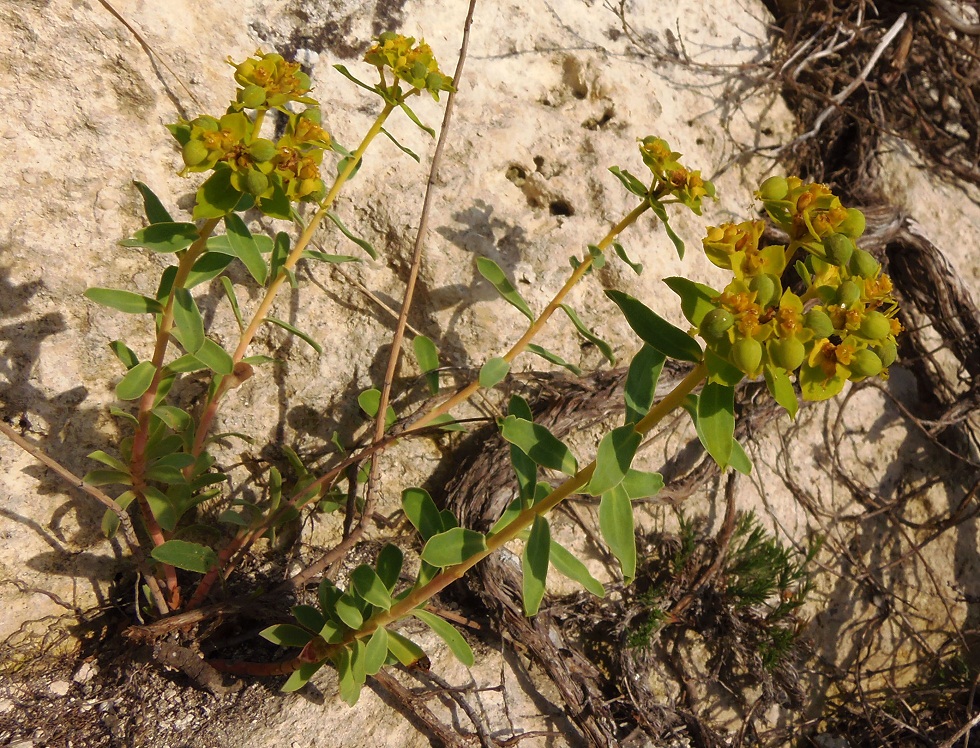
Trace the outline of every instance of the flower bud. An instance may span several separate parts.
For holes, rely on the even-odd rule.
[[[852,274],[868,279],[875,277],[879,268],[879,264],[871,254],[865,250],[860,249],[856,249],[849,262],[849,268]]]
[[[803,362],[805,358],[805,347],[796,337],[781,339],[774,339],[768,342],[768,351],[770,359],[774,364],[788,371],[795,371]]]
[[[856,303],[861,298],[861,289],[855,282],[848,280],[844,280],[838,287],[835,296],[835,302],[842,307],[849,307]]]
[[[771,176],[762,182],[759,191],[759,195],[763,201],[780,201],[784,199],[788,193],[788,184],[786,178],[782,176]]]
[[[804,315],[803,321],[804,327],[812,331],[817,338],[828,338],[835,333],[835,327],[829,315],[821,309],[813,308]]]
[[[757,371],[760,365],[763,351],[761,343],[753,338],[740,338],[733,347],[731,356],[732,362],[741,370],[750,375]]]
[[[749,282],[749,289],[756,292],[756,302],[760,307],[765,308],[769,306],[777,300],[779,293],[778,280],[771,275],[767,274],[763,274],[755,277]]]
[[[851,373],[858,377],[869,377],[877,375],[882,371],[883,365],[882,359],[872,351],[867,349],[863,349],[855,352],[851,359],[850,366]]]
[[[846,236],[840,233],[836,233],[828,236],[823,240],[823,244],[826,251],[827,257],[831,263],[840,267],[846,267],[855,249],[853,242]]]
[[[246,176],[246,186],[247,192],[253,195],[260,195],[268,189],[269,184],[269,180],[267,176],[261,172],[255,169],[249,169]]]
[[[205,162],[208,158],[209,152],[204,143],[198,140],[190,140],[182,147],[182,157],[186,166],[193,167]]]
[[[878,311],[873,310],[866,313],[860,324],[859,331],[860,335],[870,340],[882,340],[888,336],[891,332],[891,326],[890,321],[885,315]]]
[[[238,92],[238,101],[246,108],[255,109],[261,107],[266,101],[266,90],[261,86],[254,84],[249,84]]]
[[[728,310],[721,308],[717,308],[706,313],[701,322],[700,327],[700,334],[707,340],[713,342],[719,341],[724,335],[734,324],[734,316]]]
[[[892,340],[885,340],[880,344],[876,350],[877,355],[881,360],[884,367],[890,366],[897,359],[897,344]]]
[[[855,208],[848,208],[846,218],[838,225],[837,230],[853,239],[856,239],[863,235],[866,227],[866,220],[864,214],[859,210]]]
[[[258,138],[252,144],[248,146],[248,154],[257,162],[266,162],[271,160],[276,154],[277,150],[275,144],[270,140],[263,138]]]

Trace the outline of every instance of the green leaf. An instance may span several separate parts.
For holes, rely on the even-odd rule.
[[[552,540],[550,544],[550,561],[557,571],[570,579],[577,582],[594,595],[601,598],[605,596],[605,590],[602,584],[593,577],[583,562],[556,541]]]
[[[620,169],[618,166],[609,167],[609,171],[616,176],[626,189],[632,193],[640,197],[646,197],[648,193],[648,187],[628,171]]]
[[[618,257],[629,266],[638,275],[642,274],[643,264],[634,262],[630,259],[622,245],[615,241],[612,246]]]
[[[310,631],[319,632],[326,623],[324,617],[319,610],[312,606],[306,605],[296,605],[291,608],[291,612],[301,626]],[[298,646],[305,646],[305,642]]]
[[[631,423],[610,431],[602,438],[597,453],[595,470],[586,490],[593,496],[600,496],[621,483],[627,474],[643,437],[636,431]]]
[[[170,362],[166,367],[167,371],[173,373],[187,373],[201,370],[208,367],[193,354],[187,353]]]
[[[364,657],[364,668],[366,675],[372,676],[379,672],[381,668],[384,664],[388,653],[388,637],[387,632],[383,627],[379,627],[372,635],[365,646]]]
[[[375,94],[379,93],[376,88],[360,80],[350,73],[344,65],[336,64],[332,67],[357,85]]]
[[[139,399],[149,388],[156,370],[152,362],[144,361],[131,368],[117,385],[115,391],[117,398],[125,401]]]
[[[263,321],[280,327],[287,330],[301,339],[309,345],[319,354],[323,352],[322,348],[311,336],[292,325],[284,321],[270,316],[266,316]]]
[[[402,144],[389,132],[385,129],[381,127],[381,132],[388,137],[395,146],[408,155],[413,158],[416,162],[420,163],[420,157],[411,150]]]
[[[435,131],[434,129],[423,124],[411,108],[405,102],[400,102],[399,106],[404,111],[411,121],[421,129],[432,137],[435,137]]]
[[[645,343],[632,360],[626,378],[624,390],[626,409],[625,424],[634,424],[638,422],[648,413],[654,402],[657,384],[666,359],[665,355],[655,348]]]
[[[228,298],[237,322],[240,331],[244,331],[245,326],[233,285],[230,279],[225,276],[221,276],[221,282],[223,287]]]
[[[351,582],[354,589],[365,601],[377,607],[387,610],[392,606],[392,599],[385,584],[372,567],[366,564],[361,564],[351,572]]]
[[[705,348],[705,362],[708,372],[708,381],[714,382],[725,385],[734,386],[738,385],[746,376],[743,372],[728,361],[717,354],[710,348]]]
[[[545,589],[549,564],[551,545],[550,530],[547,519],[540,515],[536,515],[522,556],[523,582],[523,596],[525,615],[530,616],[536,615],[543,597]]]
[[[358,403],[362,410],[371,418],[376,418],[380,405],[381,394],[379,390],[372,388],[360,393],[358,397]],[[397,420],[397,416],[393,408],[389,405],[386,410],[385,423],[386,428],[391,426]]]
[[[109,413],[114,417],[123,419],[135,425],[138,425],[138,421],[135,416],[114,406],[110,406]]]
[[[626,474],[621,485],[631,500],[636,499],[649,498],[657,495],[664,486],[664,480],[660,473],[629,469]]]
[[[116,340],[109,343],[109,347],[119,360],[126,366],[127,370],[131,369],[140,362],[136,354],[120,340]]]
[[[443,641],[462,664],[468,668],[473,666],[475,660],[471,648],[457,629],[440,617],[425,610],[418,609],[413,611],[412,615],[420,620],[432,629]]]
[[[635,298],[619,291],[607,290],[605,294],[619,306],[630,326],[642,340],[668,357],[698,363],[702,358],[702,352],[698,342],[683,331],[667,322]]]
[[[668,215],[665,207],[660,202],[650,199],[649,203],[653,211],[661,221],[668,236],[674,245],[679,258],[683,260],[685,249],[684,243],[680,238],[673,230],[669,223]]]
[[[734,387],[708,382],[703,388],[697,403],[697,422],[696,427],[699,438],[707,451],[723,470],[728,466],[733,449],[735,420],[734,413]]]
[[[238,256],[232,246],[231,240],[227,234],[220,234],[209,237],[206,244],[208,252],[214,252],[234,257]],[[270,237],[264,234],[252,235],[252,239],[261,254],[269,254],[273,251],[274,245],[274,240]]]
[[[163,313],[164,307],[157,300],[128,291],[94,287],[86,290],[83,295],[87,298],[101,305],[108,307],[130,314],[136,314],[149,313],[154,314]]]
[[[278,232],[275,237],[273,250],[270,261],[270,278],[274,278],[278,276],[280,270],[284,265],[288,257],[290,250],[290,239],[288,234],[284,232]]]
[[[260,631],[258,635],[271,642],[280,646],[291,647],[304,647],[314,636],[310,631],[291,624],[277,624]]]
[[[556,354],[547,350],[540,346],[535,344],[527,344],[527,350],[543,358],[553,364],[567,369],[577,376],[582,375],[582,370],[578,367],[567,362]]]
[[[323,666],[323,662],[303,662],[297,670],[292,673],[281,688],[281,692],[294,692],[305,686],[311,677]]]
[[[413,487],[402,491],[402,507],[406,516],[422,537],[426,541],[444,530],[441,514],[428,492],[421,488]]]
[[[706,313],[718,307],[714,301],[721,295],[717,291],[706,285],[694,282],[682,277],[669,277],[664,279],[664,283],[680,297],[682,310],[687,320],[697,327]]]
[[[196,194],[196,202],[193,212],[194,220],[216,218],[222,217],[234,210],[243,194],[232,186],[231,181],[232,172],[230,168],[216,168],[212,174],[199,188]]]
[[[128,473],[129,469],[125,463],[101,450],[95,450],[86,456],[116,470]]]
[[[363,615],[354,597],[348,593],[344,593],[336,600],[333,611],[339,619],[343,623],[353,630],[359,629],[363,623]]]
[[[479,383],[482,388],[487,389],[491,389],[504,379],[510,370],[510,363],[500,357],[495,357],[488,360],[481,368],[479,375]]]
[[[338,673],[340,677],[339,692],[342,700],[350,706],[354,706],[357,702],[366,678],[363,655],[364,649],[364,643],[358,639],[348,645],[346,649],[339,653],[335,660],[338,664]],[[344,656],[349,653],[348,658],[349,666],[343,666]]]
[[[218,564],[218,558],[212,549],[199,544],[181,540],[169,540],[151,550],[151,556],[159,562],[189,571],[200,573],[206,573]]]
[[[533,322],[535,318],[533,313],[529,306],[517,290],[510,282],[496,262],[484,257],[478,257],[477,262],[478,272],[491,283],[504,300],[512,305]]]
[[[423,650],[414,642],[395,631],[388,631],[388,651],[397,659],[399,663],[405,667],[411,667],[420,662],[426,662],[428,659]]]
[[[568,304],[562,304],[561,309],[566,313],[581,336],[597,347],[597,348],[610,365],[615,366],[616,360],[611,346],[586,327],[575,311]]]
[[[767,365],[764,370],[764,376],[768,389],[777,403],[785,409],[794,420],[799,408],[796,393],[786,371],[780,368]]]
[[[733,440],[733,445],[732,452],[729,463],[735,470],[747,476],[751,474],[752,464],[744,449],[737,440]]]
[[[110,470],[98,469],[89,472],[82,478],[82,482],[92,486],[115,485],[113,484],[132,485],[132,477],[127,470]]]
[[[268,278],[268,268],[259,248],[246,224],[237,214],[230,214],[225,217],[225,225],[230,249],[244,264],[252,276],[260,286],[264,286]]]
[[[402,551],[395,545],[388,542],[379,553],[376,563],[376,568],[377,574],[387,590],[391,592],[397,583],[403,564],[404,557]]]
[[[172,223],[173,219],[160,200],[147,185],[139,181],[134,180],[134,184],[142,195],[144,203],[144,212],[149,224]]]
[[[348,239],[360,247],[373,259],[378,259],[378,254],[371,244],[365,240],[356,236],[346,227],[338,216],[331,212],[327,212],[327,216]]]
[[[174,292],[173,318],[176,329],[175,335],[187,352],[193,354],[197,352],[204,343],[205,337],[203,319],[191,293],[186,288],[176,288]]]
[[[487,548],[485,536],[481,533],[471,530],[457,527],[432,536],[426,543],[421,554],[422,559],[433,566],[443,568],[458,564],[479,553],[485,552]]]
[[[568,475],[574,475],[578,469],[577,461],[567,446],[554,436],[543,426],[509,415],[501,424],[501,433],[504,439],[517,447],[539,465],[559,471]]]
[[[229,375],[233,373],[234,363],[232,356],[219,345],[206,337],[204,342],[193,355],[204,364],[212,371],[221,376]]]
[[[186,431],[193,423],[192,417],[185,411],[177,407],[168,405],[161,405],[153,408],[152,413],[163,421],[170,428],[174,431],[180,433]]]
[[[107,509],[103,516],[101,527],[103,532],[107,538],[111,539],[115,534],[120,523],[120,517],[113,510]],[[131,491],[127,491],[116,498],[116,503],[124,510],[136,499],[135,494]]]
[[[413,341],[413,349],[421,371],[426,375],[426,381],[430,394],[435,395],[439,390],[439,375],[437,370],[439,366],[438,352],[434,342],[425,335],[417,335]]]
[[[330,254],[314,250],[303,250],[301,257],[320,261],[332,264],[338,264],[352,262],[361,262],[360,258],[348,255]]]
[[[511,502],[491,528],[487,536],[492,536],[498,533],[516,519],[521,513],[525,504],[520,496]],[[530,500],[526,503],[530,506]]]
[[[216,252],[204,252],[195,262],[184,284],[185,288],[189,289],[211,280],[221,274],[228,265],[233,261],[234,257],[227,254]]]
[[[138,248],[146,248],[159,253],[174,253],[186,248],[199,238],[198,228],[192,223],[169,223],[157,223],[140,230],[135,233],[132,238],[119,242],[120,246]]]
[[[622,486],[616,486],[600,498],[599,517],[600,531],[610,550],[620,563],[623,575],[627,583],[631,582],[636,572],[636,550],[632,506],[628,495]]]
[[[538,467],[536,462],[515,445],[511,444],[510,449],[511,462],[517,477],[519,490],[519,497],[523,506],[529,506],[533,500],[537,481],[537,471]],[[508,405],[508,414],[529,421],[533,421],[532,412],[527,402],[518,395],[512,395]]]

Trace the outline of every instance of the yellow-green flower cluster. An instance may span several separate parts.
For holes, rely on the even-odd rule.
[[[375,38],[375,42],[365,55],[364,61],[378,68],[382,75],[385,68],[391,71],[395,78],[394,86],[400,80],[420,91],[428,91],[436,101],[440,92],[452,90],[451,79],[440,71],[436,60],[430,47],[423,40],[417,43],[413,37],[407,37],[391,32],[385,32]]]
[[[251,57],[238,64],[229,58],[227,62],[235,68],[235,80],[242,87],[237,91],[236,100],[232,107],[239,110],[246,109],[283,108],[288,102],[297,102],[309,105],[315,104],[314,100],[305,96],[311,89],[311,82],[308,75],[302,71],[299,63],[285,60],[282,56],[274,53],[263,54],[260,50]]]
[[[715,193],[714,185],[701,177],[700,171],[691,171],[679,162],[681,154],[673,151],[664,139],[648,136],[640,141],[639,147],[642,159],[657,180],[653,190],[665,189],[667,194],[674,196],[676,200],[689,208],[697,215],[701,215],[701,202],[704,197],[714,197]]]
[[[864,233],[865,219],[860,211],[843,207],[839,199],[823,184],[805,184],[797,178],[772,177],[764,182],[757,194],[771,218],[789,235],[790,244],[760,246],[765,224],[762,220],[710,227],[702,244],[711,263],[732,272],[732,281],[710,301],[713,308],[702,316],[697,330],[713,352],[749,376],[760,376],[769,366],[787,373],[797,372],[804,399],[821,400],[839,393],[847,380],[856,381],[876,375],[887,376],[887,367],[894,362],[897,352],[895,337],[901,330],[890,279],[871,254],[853,244]],[[805,289],[801,296],[782,286],[783,272],[801,249],[806,256],[795,264]]]

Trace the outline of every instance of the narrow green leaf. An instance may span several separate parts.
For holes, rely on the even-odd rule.
[[[183,287],[189,289],[209,281],[221,274],[228,265],[233,261],[234,257],[223,253],[213,252],[205,252],[194,264]]]
[[[518,517],[524,508],[525,504],[520,496],[511,502],[491,528],[487,536],[492,536],[498,533]],[[526,504],[530,506],[530,500]]]
[[[178,568],[203,574],[207,572],[218,564],[218,558],[212,549],[199,544],[181,540],[170,540],[152,549],[151,556],[159,562]]]
[[[432,128],[427,126],[423,123],[421,121],[410,107],[406,103],[402,102],[399,105],[413,123],[417,125],[421,129],[432,137],[435,137],[435,130]]]
[[[327,216],[348,239],[360,247],[373,259],[378,259],[378,254],[371,244],[365,240],[356,236],[346,227],[338,216],[331,212],[327,212]]]
[[[237,322],[240,331],[244,331],[245,326],[233,285],[230,279],[225,276],[221,276],[221,282],[223,287],[228,298]]]
[[[645,343],[631,361],[626,378],[624,391],[626,408],[625,424],[634,424],[638,422],[648,413],[654,402],[657,384],[666,359],[665,355],[655,348]]]
[[[350,73],[344,65],[336,64],[332,67],[357,85],[373,93],[377,94],[378,92],[376,88],[360,80]]]
[[[117,398],[125,401],[134,400],[142,396],[149,388],[156,370],[152,362],[144,361],[131,368],[116,386],[115,391]]]
[[[301,257],[315,260],[332,264],[339,264],[353,262],[361,262],[360,258],[348,255],[332,254],[322,252],[315,250],[303,250]]]
[[[402,144],[389,132],[386,129],[382,128],[381,133],[388,137],[391,142],[403,152],[413,158],[416,162],[420,163],[420,157],[411,150]]]
[[[128,466],[123,462],[117,458],[112,456],[101,450],[97,450],[88,454],[87,457],[106,465],[113,469],[128,473]]]
[[[157,223],[140,230],[135,233],[132,238],[119,242],[120,246],[136,248],[145,248],[158,253],[174,253],[186,248],[199,238],[197,227],[192,223]]]
[[[777,403],[785,409],[794,420],[799,408],[799,403],[793,385],[784,369],[767,365],[764,370],[765,381],[770,392]]]
[[[350,706],[356,705],[366,678],[363,654],[365,645],[362,640],[358,639],[349,644],[345,652],[349,652],[349,667],[338,666],[338,674],[340,675],[339,694],[342,700]]]
[[[403,667],[411,667],[420,662],[427,662],[428,659],[424,652],[417,644],[395,631],[388,631],[388,650],[398,661]]]
[[[594,496],[600,496],[621,483],[627,474],[643,437],[634,430],[633,424],[627,424],[611,431],[602,438],[597,453],[595,470],[587,488],[588,493]]]
[[[438,394],[439,388],[439,363],[438,352],[434,342],[425,335],[417,335],[413,341],[413,349],[421,371],[425,374],[427,386],[431,395]]]
[[[605,341],[600,338],[586,326],[573,309],[568,304],[562,304],[561,308],[566,313],[581,336],[597,347],[597,348],[610,365],[615,366],[616,360],[611,346]]]
[[[152,413],[163,421],[170,428],[176,432],[180,433],[187,430],[193,423],[192,417],[185,411],[175,406],[165,405],[161,405],[153,408]]]
[[[312,662],[314,663],[303,662],[297,670],[292,673],[281,688],[281,692],[294,692],[305,686],[311,677],[323,666],[323,662]]]
[[[752,464],[750,459],[739,442],[733,439],[732,452],[729,463],[735,470],[747,476],[751,474]]]
[[[83,482],[92,486],[99,486],[119,484],[128,485],[132,485],[132,477],[127,470],[112,470],[98,469],[88,472],[82,479]]]
[[[239,527],[248,527],[252,524],[247,516],[242,512],[237,511],[230,509],[222,511],[218,518],[218,522],[233,525]]]
[[[487,551],[485,536],[481,533],[471,530],[457,527],[433,536],[427,541],[421,554],[421,559],[436,567],[443,568],[458,564],[477,554]]]
[[[662,475],[656,472],[651,472],[629,469],[626,474],[621,485],[631,500],[636,499],[649,498],[657,495],[664,486],[664,481]]]
[[[510,282],[496,262],[484,257],[478,257],[477,262],[477,268],[479,273],[494,286],[503,299],[523,313],[527,318],[533,322],[535,318],[533,313],[529,306],[517,290]]]
[[[615,241],[612,246],[618,257],[624,262],[638,275],[642,274],[643,264],[632,261],[621,244]]]
[[[144,212],[149,224],[172,223],[173,219],[160,200],[147,185],[139,181],[134,180],[134,184],[142,195],[144,203]]]
[[[120,523],[120,517],[112,509],[107,509],[103,516],[101,527],[103,532],[107,538],[111,539],[115,534]],[[135,494],[131,491],[127,491],[116,498],[116,502],[124,511],[135,499]]]
[[[383,627],[379,627],[372,635],[365,647],[364,656],[364,668],[366,675],[372,676],[379,672],[381,668],[384,664],[388,653],[388,637],[387,632]]]
[[[481,387],[485,389],[491,389],[504,379],[510,370],[510,363],[500,357],[495,357],[488,360],[481,368],[479,375],[479,382]]]
[[[721,294],[708,286],[691,281],[683,277],[669,277],[664,279],[664,283],[680,297],[682,310],[687,320],[697,327],[706,313],[718,307],[715,302]]]
[[[402,491],[402,507],[406,516],[422,537],[426,541],[444,530],[440,512],[428,492],[421,488],[413,487]]]
[[[131,369],[140,362],[136,354],[120,340],[116,340],[109,343],[109,347],[120,361],[126,366],[127,370]]]
[[[527,350],[543,358],[551,363],[564,368],[570,371],[577,376],[582,375],[582,370],[575,365],[567,362],[556,354],[536,344],[527,344]]]
[[[398,581],[403,564],[404,558],[402,551],[395,544],[387,543],[379,553],[376,563],[377,574],[380,579],[389,593],[393,590]]]
[[[651,208],[660,220],[669,238],[674,245],[679,258],[683,260],[685,249],[684,243],[680,238],[673,230],[669,223],[669,218],[665,207],[659,202],[651,199],[649,202]]]
[[[114,417],[123,419],[135,425],[138,425],[138,421],[135,416],[114,406],[110,406],[109,413]]]
[[[699,343],[683,331],[667,322],[635,298],[619,291],[607,290],[605,294],[619,306],[630,326],[642,340],[668,357],[698,363],[702,358],[702,352]]]
[[[547,519],[540,515],[536,515],[522,556],[523,582],[523,600],[526,617],[536,615],[544,594],[550,557],[551,545],[550,530]]]
[[[280,646],[291,647],[304,647],[314,636],[311,632],[297,626],[290,624],[277,624],[269,627],[259,632],[259,636],[271,642]]]
[[[646,197],[648,192],[648,187],[628,171],[620,169],[617,165],[608,169],[611,173],[615,175],[627,190],[640,197]]]
[[[245,265],[249,272],[260,286],[264,286],[268,277],[268,268],[254,239],[246,224],[237,214],[232,213],[224,217],[229,245],[232,251]]]
[[[594,595],[601,598],[605,596],[605,590],[602,584],[593,577],[583,562],[556,541],[552,540],[550,544],[550,561],[557,571],[570,579],[577,582]]]
[[[372,567],[366,564],[361,564],[351,572],[351,583],[357,594],[369,603],[387,611],[392,605],[392,599],[387,587]]]
[[[174,323],[176,328],[175,335],[187,352],[193,354],[197,352],[204,343],[205,337],[203,319],[191,293],[186,288],[176,288],[174,292],[174,305],[173,309]]]
[[[235,189],[231,183],[231,176],[232,172],[230,168],[216,168],[212,174],[199,188],[196,194],[196,202],[193,212],[194,220],[217,218],[224,216],[234,210],[241,198],[243,193]]]
[[[705,384],[698,399],[697,410],[697,432],[702,443],[707,451],[723,470],[728,466],[733,449],[735,420],[734,413],[734,387],[709,382]]]
[[[209,237],[206,244],[208,252],[214,252],[227,255],[233,257],[237,257],[236,251],[232,245],[231,240],[227,234],[218,234]],[[252,236],[252,240],[259,251],[263,255],[272,253],[274,246],[274,240],[270,237],[264,234],[256,234]]]
[[[270,273],[269,277],[273,279],[277,277],[289,254],[290,250],[290,238],[288,234],[284,232],[278,232],[275,237],[273,250],[270,261]]]
[[[432,629],[443,641],[462,664],[468,668],[473,666],[475,660],[471,648],[457,629],[440,617],[425,610],[417,609],[412,614]]]
[[[567,446],[554,436],[543,426],[513,416],[509,416],[502,421],[501,434],[505,440],[516,446],[539,465],[560,471],[568,475],[574,475],[578,469],[577,461]]]
[[[537,474],[538,466],[536,462],[515,445],[511,443],[510,450],[511,463],[517,476],[520,502],[524,506],[529,506],[533,500],[537,481]],[[529,421],[533,421],[532,412],[527,402],[518,395],[513,395],[508,404],[508,414]]]
[[[157,300],[164,303],[169,297],[178,269],[178,265],[170,265],[165,268],[161,274],[156,295]]]
[[[141,314],[145,313],[158,314],[163,312],[164,307],[157,300],[128,291],[95,287],[86,290],[83,295],[90,300],[107,307],[130,314]]]
[[[313,348],[319,355],[323,352],[322,348],[311,336],[292,325],[284,321],[270,316],[266,316],[263,321],[269,323],[273,324],[287,330],[301,339]]]
[[[229,375],[233,373],[234,363],[231,355],[215,342],[205,337],[204,343],[193,354],[196,358],[206,365],[212,371],[221,376]]]
[[[208,367],[193,354],[187,353],[171,361],[166,367],[167,371],[173,373],[186,373],[199,371]]]
[[[600,531],[610,550],[620,563],[623,575],[627,583],[632,582],[636,572],[636,550],[632,506],[628,495],[622,486],[616,486],[600,498],[599,517]]]

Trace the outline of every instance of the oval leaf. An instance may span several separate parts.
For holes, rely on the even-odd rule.
[[[645,343],[631,362],[626,378],[624,392],[626,408],[625,424],[632,424],[638,422],[648,413],[654,402],[657,384],[666,358],[662,352]]]
[[[656,472],[649,472],[630,469],[624,478],[621,485],[631,500],[649,498],[657,495],[664,486],[664,481],[662,475]]]
[[[487,389],[491,389],[504,379],[510,370],[510,363],[500,357],[495,357],[490,359],[481,367],[479,375],[479,383],[482,388]]]
[[[176,336],[186,351],[193,354],[197,352],[204,343],[205,337],[203,319],[192,295],[186,288],[176,288],[174,292],[174,304],[173,309],[174,323],[176,327]]]
[[[551,545],[550,530],[547,519],[540,515],[536,515],[522,557],[523,581],[523,598],[526,617],[536,615],[544,595],[550,558]]]
[[[605,294],[619,306],[631,328],[645,342],[668,357],[697,363],[702,360],[702,351],[697,341],[686,333],[660,317],[634,297],[619,291],[607,290]]]
[[[116,395],[121,401],[134,400],[142,396],[149,388],[156,370],[152,362],[144,361],[131,368],[115,388]]]
[[[631,502],[623,486],[618,486],[603,495],[600,500],[599,515],[600,531],[610,550],[620,563],[623,575],[627,583],[631,582],[636,572],[636,549],[634,533],[634,521]]]
[[[567,446],[554,436],[545,427],[514,416],[509,416],[502,422],[501,433],[504,439],[517,447],[539,465],[557,470],[568,475],[574,475],[577,471],[577,461]]]
[[[350,579],[353,587],[359,596],[369,603],[382,609],[387,610],[392,606],[392,600],[387,587],[372,567],[363,563],[352,571]]]
[[[364,668],[366,675],[372,676],[379,672],[384,663],[387,658],[388,650],[388,637],[387,632],[382,626],[374,632],[365,647],[364,654]]]
[[[170,540],[152,549],[151,556],[159,562],[189,571],[197,572],[202,574],[207,572],[218,564],[218,557],[212,549],[199,544],[181,540]]]
[[[440,533],[430,538],[426,543],[421,554],[421,559],[436,567],[444,568],[458,564],[479,553],[485,552],[487,548],[485,536],[478,532],[464,528],[454,528],[444,532]]]
[[[494,286],[503,299],[512,305],[533,322],[535,317],[529,306],[517,290],[510,282],[497,263],[487,258],[481,257],[477,259],[477,268],[479,273]]]
[[[425,541],[444,531],[441,514],[428,492],[423,489],[414,487],[404,490],[402,496],[402,507],[406,516]]]
[[[682,277],[669,277],[664,279],[664,283],[680,297],[682,310],[685,316],[692,325],[699,326],[705,314],[717,307],[714,301],[720,296],[719,292],[706,285],[694,282]]]
[[[704,387],[698,399],[696,428],[699,438],[707,451],[723,470],[728,466],[733,449],[735,421],[734,412],[734,387],[709,382]]]
[[[629,470],[642,438],[632,425],[628,424],[617,428],[605,435],[600,442],[596,458],[596,467],[587,489],[592,496],[599,496],[621,483]]]
[[[171,223],[173,220],[168,212],[159,199],[146,184],[134,180],[134,184],[142,195],[144,203],[144,212],[150,224]]]
[[[198,228],[192,223],[181,223],[168,222],[153,224],[136,232],[132,238],[121,241],[119,245],[127,247],[146,248],[159,253],[173,253],[186,248],[199,238]]]
[[[600,598],[604,597],[605,591],[603,585],[591,575],[584,563],[557,542],[552,539],[550,553],[550,561],[557,571],[567,577],[577,582],[594,595]]]
[[[249,272],[260,286],[264,286],[268,276],[268,268],[258,246],[244,221],[236,214],[232,213],[224,217],[227,231],[228,244],[231,250],[245,265]]]
[[[439,365],[438,352],[434,342],[425,335],[417,335],[413,341],[413,349],[421,371],[426,375],[426,381],[430,394],[436,395],[439,390],[439,375],[437,371]]]
[[[270,626],[259,633],[260,636],[273,643],[281,646],[292,647],[303,647],[315,636],[310,632],[297,626],[289,624],[281,624]]]
[[[445,620],[436,615],[424,610],[415,610],[411,614],[430,627],[446,644],[461,663],[468,668],[473,666],[474,658],[472,650],[458,630]]]
[[[133,314],[150,313],[155,314],[163,312],[163,307],[157,300],[128,291],[95,287],[87,289],[84,293],[85,297],[97,303],[126,313]]]

